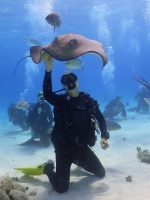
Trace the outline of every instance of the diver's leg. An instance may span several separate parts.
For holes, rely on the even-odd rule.
[[[78,153],[77,164],[76,162],[74,163],[81,167],[87,171],[96,175],[97,177],[102,178],[105,176],[105,170],[103,166],[98,158],[95,154],[88,146],[84,146],[84,148],[82,147],[80,147],[80,151]]]
[[[31,127],[31,138],[35,139],[39,138],[38,137],[35,130]]]
[[[65,148],[64,147],[56,149],[56,172],[57,182],[57,186],[56,191],[61,193],[66,192],[69,188],[70,174],[70,170],[71,164],[69,151]]]
[[[45,147],[49,147],[50,145],[50,135],[46,133],[39,133],[39,138],[41,142]]]
[[[69,158],[70,157],[68,151],[66,151],[66,147],[63,146],[65,145],[58,146],[60,145],[56,145],[55,147],[56,159],[56,172],[52,171],[52,169],[49,173],[45,173],[48,177],[50,182],[56,191],[60,193],[63,193],[67,191],[69,187],[70,176],[70,172],[71,162]]]
[[[142,103],[141,100],[138,100],[138,106],[137,104],[136,112],[139,113],[142,107]]]
[[[20,146],[28,145],[32,145],[36,143],[35,142],[33,138],[31,138],[25,142],[20,144]]]
[[[23,130],[23,131],[27,131],[29,128],[25,122],[26,121],[19,121],[18,124]]]

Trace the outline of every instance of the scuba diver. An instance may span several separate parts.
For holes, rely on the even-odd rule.
[[[149,106],[144,99],[147,98],[149,99],[150,97],[150,93],[145,86],[139,86],[140,90],[135,96],[135,100],[137,101],[137,106],[133,107],[128,109],[128,111],[131,111],[139,113],[141,111],[145,113],[148,113],[149,109]]]
[[[45,164],[43,173],[47,175],[55,191],[62,193],[68,191],[69,187],[70,173],[71,164],[73,163],[79,166],[98,177],[102,179],[105,175],[105,169],[96,155],[91,149],[90,147],[94,146],[96,141],[95,126],[92,122],[91,118],[95,118],[98,122],[101,134],[101,139],[100,144],[103,149],[107,149],[109,145],[107,141],[109,138],[109,133],[107,132],[107,128],[105,119],[99,109],[99,105],[97,101],[90,97],[90,95],[84,92],[79,92],[78,89],[79,84],[77,76],[73,73],[66,74],[62,76],[61,81],[66,94],[58,94],[52,91],[52,77],[51,79],[53,59],[48,53],[44,52],[42,56],[46,66],[46,69],[43,84],[43,91],[45,99],[52,105],[54,106],[54,120],[55,122],[53,130],[51,134],[51,138],[54,146],[56,157],[56,171],[54,171],[54,162],[51,160]]]
[[[111,119],[121,113],[121,117],[122,115],[126,120],[126,110],[124,104],[122,102],[122,98],[119,96],[116,97],[116,98],[112,100],[105,106],[105,110],[104,110],[103,114],[105,118],[109,118]],[[128,102],[127,105],[129,104]]]
[[[51,109],[49,105],[45,100],[43,93],[44,92],[39,92],[37,96],[38,100],[38,102],[32,105],[29,110],[28,115],[28,126],[32,127],[31,128],[31,138],[27,141],[21,144],[21,146],[28,144],[36,144],[37,141],[34,140],[38,138],[40,139],[40,144],[45,145],[43,146],[48,147],[50,144],[50,136],[52,129],[53,117]]]
[[[149,98],[150,96],[150,83],[146,80],[139,76],[135,75],[132,77],[137,81],[143,85],[141,86],[140,87],[141,91],[138,93],[137,94],[135,97],[135,99],[136,99],[138,103],[137,107],[132,108],[131,107],[129,111],[136,111],[137,113],[141,111],[141,110],[145,112],[146,114],[149,110],[149,105],[145,102],[144,98]]]
[[[146,112],[144,113],[148,113],[149,109],[149,105],[145,102],[144,98],[149,98],[150,97],[150,93],[144,86],[140,86],[140,91],[136,94],[135,99],[137,102],[137,107],[135,109],[138,114],[140,111]]]
[[[9,117],[9,121],[13,123],[14,127],[15,126],[17,125],[21,127],[23,131],[24,131],[28,130],[27,119],[27,115],[26,110],[18,109],[16,106],[16,104],[12,103],[11,102],[7,110],[7,112]]]

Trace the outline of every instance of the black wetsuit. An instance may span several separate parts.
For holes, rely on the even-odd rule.
[[[110,118],[110,119],[116,116],[120,113],[122,114],[120,115],[126,118],[126,113],[125,106],[121,103],[117,101],[119,100],[113,99],[115,100],[111,100],[105,107],[105,109],[103,113],[103,114],[105,118]]]
[[[16,108],[16,104],[11,103],[7,110],[8,115],[9,117],[9,121],[13,123],[14,126],[19,125],[23,130],[24,131],[28,130],[27,121],[27,116],[26,111]]]
[[[58,95],[52,92],[52,87],[51,72],[45,72],[43,87],[44,96],[47,101],[54,106],[54,119],[55,125],[51,137],[54,145],[56,156],[56,172],[51,173],[47,173],[47,174],[52,185],[56,191],[61,193],[67,191],[69,187],[70,173],[71,164],[73,163],[83,168],[89,172],[94,174],[98,177],[102,178],[105,174],[105,170],[101,163],[95,154],[91,149],[89,145],[88,135],[91,128],[91,121],[90,116],[94,115],[98,122],[100,127],[101,132],[101,136],[104,137],[107,130],[105,120],[102,114],[96,101],[94,101],[87,93],[80,92],[78,97],[71,97],[66,94]],[[91,146],[95,144],[93,143]]]
[[[45,146],[49,146],[50,142],[50,136],[47,132],[49,128],[52,128],[53,117],[51,108],[50,108],[49,104],[43,101],[40,103],[38,102],[32,105],[29,110],[28,115],[28,125],[31,126],[32,132],[32,139],[39,138],[43,145],[44,144]],[[40,112],[39,114],[39,110],[40,108]]]
[[[144,98],[150,98],[150,92],[145,88],[140,91],[140,92],[136,94],[135,99],[137,100],[138,104],[136,108],[135,107],[136,111],[136,112],[140,112],[141,110],[146,113],[149,111],[149,105],[145,102]]]

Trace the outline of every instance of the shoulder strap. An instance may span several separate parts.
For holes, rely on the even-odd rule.
[[[88,93],[82,92],[81,91],[81,95],[83,95],[84,96],[86,101],[88,101],[96,107],[99,107],[99,105],[98,101],[93,99]]]

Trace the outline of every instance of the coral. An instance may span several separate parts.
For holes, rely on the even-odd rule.
[[[1,177],[0,178],[0,200],[28,200],[28,197],[25,193],[25,192],[28,188],[29,187],[25,187],[19,184],[14,182],[9,176],[3,176]]]
[[[8,196],[4,190],[0,188],[0,200],[10,200],[9,196]]]
[[[141,147],[137,147],[137,153],[138,151],[137,157],[142,161],[140,162],[150,163],[150,154],[149,150],[145,149],[146,150],[142,150]]]
[[[29,196],[35,196],[37,194],[36,191],[33,191],[29,193]]]
[[[126,181],[128,182],[132,182],[132,176],[128,175],[130,176],[125,177]]]
[[[10,190],[9,196],[11,200],[28,200],[28,196],[22,191],[18,190]]]

